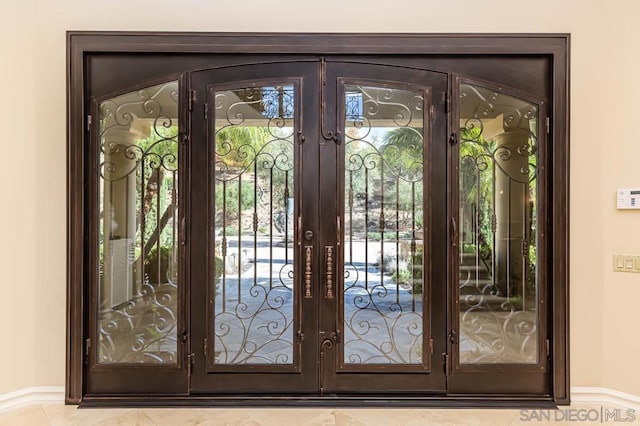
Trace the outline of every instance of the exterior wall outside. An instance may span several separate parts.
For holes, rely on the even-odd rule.
[[[273,4],[252,0],[223,4],[193,0],[173,3],[114,0],[108,4],[69,0],[63,2],[26,0],[4,4],[0,28],[1,58],[0,77],[4,84],[1,104],[3,161],[0,170],[1,194],[0,222],[3,226],[0,260],[2,304],[0,322],[4,326],[0,358],[0,394],[35,386],[59,386],[65,383],[65,243],[66,109],[65,104],[66,30],[358,32],[559,32],[572,34],[571,63],[571,386],[605,387],[640,396],[640,368],[636,362],[640,346],[636,331],[636,311],[640,295],[640,276],[612,272],[612,253],[640,254],[639,213],[615,210],[615,188],[640,185],[637,160],[640,156],[640,126],[634,126],[637,101],[640,96],[640,56],[635,45],[640,36],[634,17],[640,15],[640,3],[624,0],[541,0],[524,6],[505,0],[438,2],[413,1],[402,3],[356,0],[347,3],[335,0],[303,3],[286,0]]]

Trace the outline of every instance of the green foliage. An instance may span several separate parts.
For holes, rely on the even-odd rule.
[[[461,205],[467,209],[474,209],[478,217],[480,234],[479,239],[479,248],[482,258],[490,258],[492,251],[492,238],[491,219],[493,207],[493,154],[495,147],[495,141],[485,141],[481,133],[481,127],[460,128],[461,141],[460,146],[460,189]]]
[[[423,247],[418,247],[415,255],[412,261],[412,267],[414,271],[413,294],[422,294],[423,288]]]
[[[499,167],[495,164],[494,157],[497,147],[496,141],[486,141],[482,135],[482,128],[478,127],[460,128],[460,190],[461,206],[477,215],[479,228],[478,245],[480,256],[486,260],[491,259],[493,250],[492,217],[494,206],[493,182],[494,168]],[[528,296],[535,296],[536,264],[537,259],[535,241],[529,245],[529,257],[527,267],[527,288]],[[532,171],[530,176],[529,195],[530,205],[524,207],[529,209],[529,215],[535,216],[535,212],[531,209],[535,206],[536,194],[535,169],[537,157],[533,151],[527,160]],[[471,244],[463,244],[463,252],[470,253],[475,252],[475,246]],[[531,221],[531,234],[535,236],[535,221]],[[462,226],[471,226],[463,223]]]
[[[215,257],[214,260],[215,264],[214,269],[214,279],[217,280],[221,277],[223,272],[224,264],[223,260],[219,257]]]
[[[405,176],[414,181],[415,177],[422,175],[423,161],[423,135],[420,129],[409,127],[398,127],[390,131],[385,135],[381,149],[382,155],[387,166],[401,176]]]
[[[379,232],[375,232],[371,231],[372,232],[367,232],[367,238],[371,241],[380,241],[382,238],[383,234]],[[384,232],[384,239],[387,241],[395,241],[396,237],[396,236],[395,232]]]
[[[224,170],[224,176],[220,175],[215,183],[215,205],[218,224],[224,210],[227,222],[240,220],[243,211],[252,210],[255,202],[259,206],[273,202],[275,210],[283,210],[285,203],[285,179],[287,175],[282,169],[293,168],[293,147],[290,139],[280,139],[277,135],[285,130],[263,127],[229,126],[218,130],[216,134],[216,170]],[[289,194],[293,194],[293,171],[288,173]],[[266,222],[270,219],[263,214],[259,214],[259,219]],[[265,222],[260,222],[263,229],[267,226]],[[220,179],[227,180],[224,186]],[[241,191],[238,182],[242,179]]]
[[[226,209],[227,219],[230,220],[238,219],[240,212],[253,207],[254,193],[253,184],[244,182],[241,188],[241,195],[239,199],[239,187],[238,180],[228,181],[226,185]],[[215,189],[215,203],[217,210],[222,210],[223,202],[225,197],[223,191],[223,185],[217,183]]]
[[[157,247],[154,247],[144,261],[145,269],[145,274],[151,284],[165,283],[169,282],[169,274],[171,258],[171,247],[161,246],[160,249],[160,260],[158,260],[158,252]]]
[[[408,283],[411,281],[412,277],[412,271],[409,269],[401,269],[399,270],[395,270],[392,274],[392,278],[393,280],[399,283]]]
[[[229,237],[230,236],[237,236],[239,233],[237,228],[235,227],[229,226],[225,228],[225,235]]]
[[[217,156],[216,161],[222,161],[230,168],[244,168],[250,165],[254,160],[256,156],[264,147],[271,137],[266,127],[260,127],[238,126],[234,126],[221,127],[216,133],[215,137],[216,152]]]

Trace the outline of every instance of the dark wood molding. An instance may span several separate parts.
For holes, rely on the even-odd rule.
[[[146,395],[134,398],[114,396],[114,397],[86,396],[80,404],[80,408],[139,407],[234,407],[241,408],[254,407],[317,408],[341,407],[346,408],[493,408],[518,409],[553,409],[556,405],[551,397],[537,397],[500,395],[490,398],[485,395],[445,396],[413,396],[405,397],[334,395],[328,395],[323,397],[290,395],[279,397],[268,397],[252,395],[214,396],[202,396],[196,395],[180,397],[174,396],[156,396],[150,397]]]
[[[88,236],[86,204],[88,185],[85,179],[88,100],[85,93],[88,73],[87,59],[92,55],[114,53],[236,54],[241,55],[258,54],[325,55],[337,54],[362,55],[420,55],[427,56],[467,55],[471,56],[532,55],[550,57],[552,65],[553,98],[550,103],[551,125],[548,153],[552,170],[547,173],[551,207],[549,213],[549,281],[551,354],[552,396],[543,403],[566,404],[570,403],[569,362],[569,68],[570,34],[417,34],[237,33],[125,32],[68,31],[67,36],[67,301],[66,383],[65,399],[68,404],[79,404],[84,399],[84,341],[87,335],[86,293],[83,286],[88,276],[86,252]],[[100,405],[120,405],[135,404],[131,400],[88,397],[86,403]],[[496,404],[502,406],[498,397],[490,402],[486,397],[459,399],[472,406]],[[435,406],[454,405],[461,403],[453,397],[433,399]],[[142,405],[171,404],[170,400],[145,400],[142,396],[136,400]],[[181,400],[175,399],[174,405],[197,405],[203,402],[194,397]],[[532,400],[503,397],[505,401],[515,401],[513,406],[527,406]],[[277,399],[271,398],[269,403],[278,405]],[[338,400],[330,399],[330,405],[336,405]]]
[[[72,36],[68,33],[67,41],[67,206],[67,342],[65,399],[67,403],[78,403],[82,400],[83,392],[82,386],[83,380],[84,304],[84,238],[85,234],[84,223],[84,146],[84,133],[86,129],[84,121],[84,50],[72,41]]]
[[[551,118],[552,123],[548,142],[553,170],[551,174],[551,197],[552,209],[549,222],[552,226],[551,243],[553,250],[548,262],[550,266],[548,277],[551,283],[552,311],[552,351],[554,400],[557,404],[566,405],[570,404],[569,333],[569,252],[570,230],[569,226],[570,210],[569,202],[570,190],[569,178],[570,174],[570,109],[569,105],[570,87],[570,38],[566,37],[563,51],[554,55],[553,70],[553,112]]]

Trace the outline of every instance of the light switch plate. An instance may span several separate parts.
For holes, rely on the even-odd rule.
[[[613,267],[614,271],[623,272],[629,272],[640,273],[640,256],[615,254],[613,257]]]

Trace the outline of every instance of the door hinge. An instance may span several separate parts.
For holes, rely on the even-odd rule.
[[[545,343],[546,351],[546,355],[548,359],[551,357],[550,345],[550,341],[548,338]]]
[[[449,340],[451,344],[457,344],[458,342],[457,337],[457,333],[453,330],[449,332],[448,337]]]
[[[433,339],[430,339],[429,342],[430,354],[433,354],[434,350]]]
[[[449,93],[445,91],[444,93],[443,91],[444,97],[444,105],[445,113],[449,113],[450,111],[450,100]]]
[[[546,117],[545,122],[546,134],[549,134],[550,132],[550,117]]]
[[[526,258],[529,252],[529,244],[528,240],[524,239],[521,242],[521,250],[523,258]]]
[[[88,337],[85,341],[85,359],[87,363],[89,359],[89,358],[91,343],[91,339],[89,338]]]
[[[186,245],[186,234],[187,230],[186,217],[183,216],[180,222],[180,229],[179,233],[180,243],[182,246]]]
[[[193,105],[196,100],[196,91],[193,89],[192,88],[189,92],[188,109],[190,111],[194,110],[193,109]]]
[[[188,376],[191,376],[192,374],[193,367],[195,364],[195,355],[194,353],[190,353],[187,357],[187,372]]]
[[[204,106],[204,120],[208,120],[208,112],[209,110],[208,103],[205,103]]]
[[[458,236],[457,223],[455,217],[451,216],[450,230],[451,246],[453,247],[457,247],[458,240]]]
[[[301,329],[296,332],[296,333],[298,340],[299,343],[302,343],[304,340],[305,336]]]
[[[433,122],[435,119],[436,113],[435,109],[435,105],[431,104],[430,107],[430,120]]]
[[[87,115],[87,131],[90,131],[91,129],[92,121],[92,117],[91,115]]]
[[[207,356],[208,354],[208,340],[209,339],[205,338],[203,340],[204,351],[204,355]]]
[[[451,133],[450,138],[449,136],[449,141],[452,146],[458,144],[458,137],[456,133]]]
[[[444,359],[444,370],[445,374],[448,374],[449,372],[450,357],[449,354],[445,353],[443,353]]]
[[[186,131],[182,131],[181,133],[180,131],[180,140],[182,144],[183,145],[184,145],[188,144],[189,140],[189,135]]]

